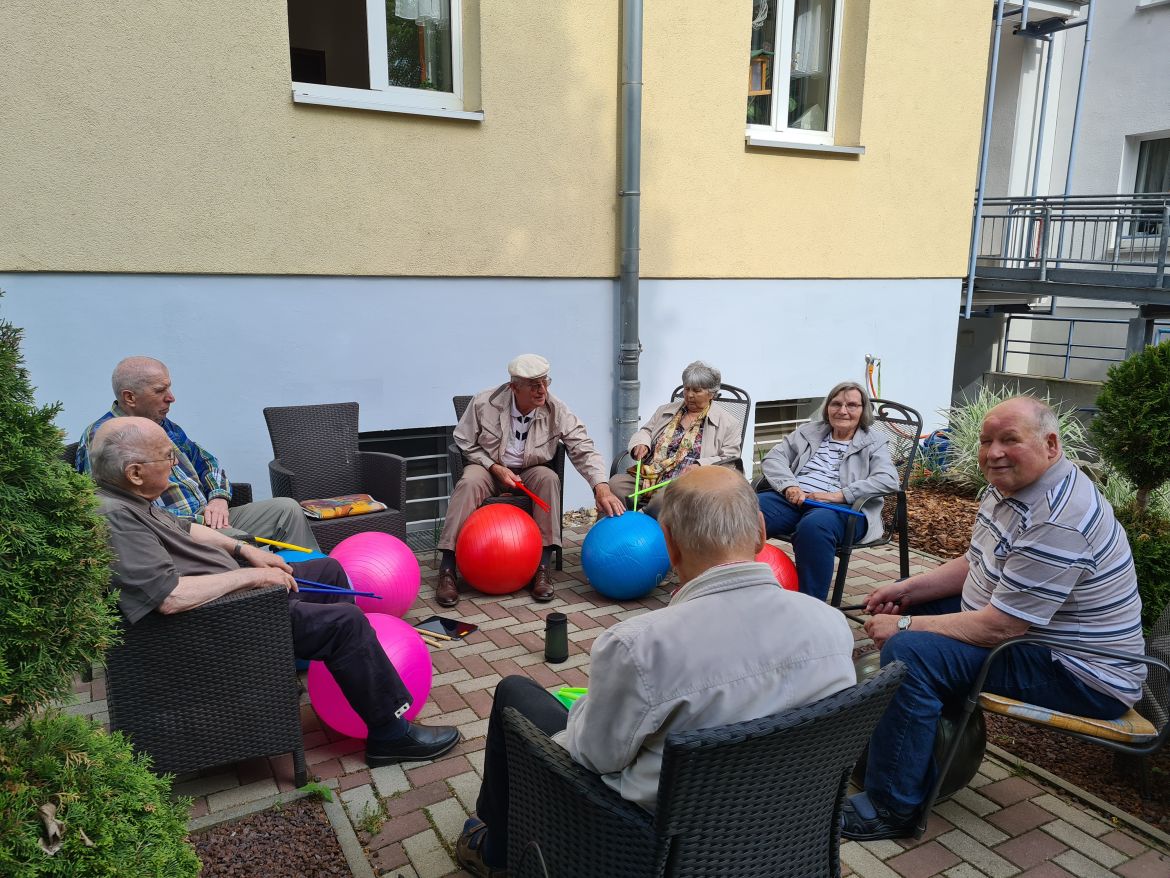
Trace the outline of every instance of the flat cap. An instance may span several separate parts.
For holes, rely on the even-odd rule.
[[[521,354],[508,363],[508,372],[511,377],[525,379],[539,379],[547,376],[550,370],[550,365],[547,359],[537,354]]]

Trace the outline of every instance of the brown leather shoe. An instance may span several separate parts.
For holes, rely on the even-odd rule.
[[[459,597],[455,571],[451,570],[440,570],[435,598],[436,602],[443,607],[453,607],[458,603]]]
[[[550,579],[549,571],[547,565],[540,565],[537,570],[531,582],[531,586],[534,599],[539,602],[546,602],[552,600],[555,595]]]

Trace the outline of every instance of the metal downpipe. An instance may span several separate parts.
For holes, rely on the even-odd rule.
[[[981,216],[984,199],[992,124],[993,108],[998,69],[1005,0],[997,0],[995,22],[991,35],[992,55],[985,100],[985,110],[979,166],[975,209],[973,219],[964,313],[964,318],[970,319],[972,315],[972,306],[976,265],[981,236]]]
[[[1070,195],[1075,164],[1077,144],[1086,77],[1091,45],[1096,0],[1089,0],[1085,36],[1078,82],[1078,86],[1070,138],[1069,154],[1064,192],[1066,198]]]
[[[624,451],[639,422],[640,383],[638,370],[641,347],[639,339],[639,292],[640,190],[643,0],[622,0],[622,59],[619,204],[619,239],[620,243],[618,385],[614,438],[616,454]]]

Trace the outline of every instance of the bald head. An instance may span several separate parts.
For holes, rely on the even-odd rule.
[[[994,416],[1010,418],[1025,428],[1031,429],[1037,438],[1044,438],[1054,433],[1059,443],[1059,419],[1054,409],[1042,400],[1030,396],[1022,395],[1009,398],[988,411],[985,420]]]
[[[114,370],[111,381],[117,403],[127,414],[145,417],[160,423],[168,415],[170,404],[175,401],[171,391],[171,380],[166,366],[160,360],[143,356],[132,356],[124,359],[118,363]]]
[[[989,483],[1005,497],[1014,496],[1039,480],[1063,456],[1056,413],[1042,401],[1029,397],[1014,397],[992,408],[985,416],[980,430],[978,458],[980,469]]]
[[[92,470],[95,481],[129,490],[136,491],[139,479],[134,469],[142,466],[144,461],[155,461],[164,458],[173,445],[164,430],[156,423],[146,418],[131,416],[111,419],[102,424],[95,433],[89,452]]]
[[[672,549],[672,560],[682,579],[685,566],[694,570],[690,578],[715,564],[753,560],[764,542],[763,523],[755,493],[742,475],[726,466],[693,467],[666,488],[659,520],[668,538],[668,547]]]

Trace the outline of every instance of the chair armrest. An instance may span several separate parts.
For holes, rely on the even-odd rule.
[[[465,465],[465,462],[461,450],[456,443],[452,442],[447,446],[449,472],[451,477],[453,486],[461,479]]]
[[[506,708],[504,715],[509,777],[509,867],[517,874],[517,865],[534,857],[527,849],[530,842],[537,842],[551,874],[601,875],[650,874],[654,845],[653,817],[643,809],[621,798],[594,773],[573,761],[566,750],[554,742],[514,708]]]
[[[271,489],[273,497],[287,497],[299,500],[308,498],[300,498],[297,492],[296,476],[294,472],[286,467],[278,459],[270,461],[268,465]]]
[[[253,493],[251,484],[243,482],[230,482],[232,497],[228,507],[236,507],[249,504],[253,502]]]
[[[406,460],[398,455],[381,452],[359,452],[361,468],[361,481],[363,490],[392,509],[403,510],[406,497]]]

